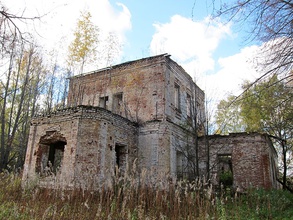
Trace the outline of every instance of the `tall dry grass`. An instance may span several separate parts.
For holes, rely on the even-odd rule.
[[[33,219],[76,219],[80,220],[87,219],[132,219],[130,220],[140,219],[214,219],[290,219],[293,214],[292,208],[293,202],[293,195],[280,191],[257,191],[253,190],[237,198],[233,196],[224,194],[215,194],[214,189],[203,180],[199,180],[191,182],[183,181],[176,183],[171,181],[167,182],[165,180],[153,179],[153,184],[145,184],[148,177],[145,172],[139,179],[126,175],[122,177],[118,175],[113,177],[113,181],[105,187],[93,191],[81,189],[68,190],[56,189],[47,189],[38,187],[37,184],[32,184],[25,188],[21,188],[21,179],[19,175],[11,173],[0,173],[0,219],[22,219],[20,220]],[[274,201],[278,197],[278,204]]]

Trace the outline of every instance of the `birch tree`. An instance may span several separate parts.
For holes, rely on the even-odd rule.
[[[74,38],[69,46],[68,51],[68,60],[67,58],[68,66],[73,69],[71,70],[76,73],[75,69],[77,69],[77,73],[82,73],[85,67],[90,64],[96,61],[97,56],[98,36],[98,27],[94,25],[90,18],[92,17],[90,13],[84,10],[81,14],[78,20],[74,34]]]
[[[2,86],[1,90],[2,98],[0,102],[0,127],[0,172],[4,169],[12,169],[17,166],[21,166],[24,160],[24,155],[26,150],[26,146],[28,135],[30,117],[36,113],[38,104],[37,100],[40,93],[39,89],[42,76],[42,61],[33,45],[25,49],[24,44],[19,48],[14,48],[10,51],[9,68],[4,72],[5,76],[2,80]]]

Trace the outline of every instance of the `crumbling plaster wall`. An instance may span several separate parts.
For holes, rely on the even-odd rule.
[[[123,99],[121,115],[132,121],[143,123],[143,122],[155,120],[164,120],[166,117],[178,124],[185,123],[188,118],[187,113],[187,94],[190,95],[192,103],[190,103],[192,110],[192,114],[196,113],[194,108],[196,108],[197,114],[201,116],[201,124],[204,120],[204,92],[195,84],[190,76],[185,71],[182,67],[172,60],[167,56],[162,55],[151,57],[118,65],[92,73],[71,78],[70,83],[70,87],[68,97],[68,106],[85,105],[99,106],[99,98],[107,96],[109,98],[108,105],[108,110],[115,111],[113,103],[113,96],[118,93],[123,93]],[[174,105],[175,83],[180,87],[180,107],[176,109]]]
[[[232,160],[233,178],[233,186],[242,190],[251,187],[276,188],[277,186],[276,176],[277,158],[276,152],[267,135],[256,133],[234,133],[236,134],[224,135],[226,136],[217,135],[209,136],[208,141],[210,152],[210,176],[211,180],[214,185],[219,185],[219,175],[218,158],[219,155],[231,155]],[[207,157],[203,155],[207,152],[207,147],[204,136],[199,139],[199,145],[201,149],[200,163],[205,164],[207,163]],[[201,169],[202,173],[206,174],[208,170]]]
[[[186,73],[184,69],[175,62],[170,59],[166,60],[166,87],[165,85],[166,108],[165,112],[168,119],[177,124],[182,125],[186,128],[187,124],[194,128],[195,124],[194,117],[196,115],[198,125],[203,124],[205,120],[204,113],[204,101],[205,103],[204,93],[194,82],[189,74]],[[175,85],[179,86],[179,93],[180,98],[179,103],[179,107],[176,107],[174,102],[175,98]],[[188,94],[190,97],[190,103],[188,103]],[[188,109],[190,109],[190,114],[187,113]]]
[[[74,177],[74,171],[75,155],[77,139],[76,139],[78,131],[78,121],[72,116],[72,112],[67,111],[57,116],[38,117],[31,120],[31,124],[28,143],[25,162],[24,166],[23,177],[24,182],[29,181],[34,181],[40,174],[37,173],[38,168],[39,164],[37,165],[38,157],[42,157],[40,142],[41,137],[46,135],[47,132],[57,133],[61,134],[66,140],[66,145],[64,151],[64,156],[63,160],[62,169],[57,175],[59,179],[59,183],[62,184],[69,185],[72,181]],[[54,178],[50,177],[46,177],[46,181],[43,183],[53,184]]]
[[[128,147],[127,162],[131,165],[136,157],[140,169],[152,170],[157,173],[169,174],[176,176],[176,154],[178,150],[184,151],[185,146],[194,144],[194,139],[189,131],[195,131],[194,120],[194,115],[204,116],[204,92],[199,89],[184,69],[166,55],[157,56],[129,62],[101,70],[71,78],[68,96],[68,109],[75,109],[78,105],[93,106],[101,106],[101,98],[107,97],[106,110],[90,112],[91,107],[82,107],[82,114],[77,117],[79,111],[48,116],[35,118],[32,122],[28,155],[34,155],[40,136],[45,134],[49,127],[60,126],[59,131],[67,140],[64,155],[67,159],[62,162],[68,165],[62,167],[61,174],[67,175],[65,179],[69,183],[83,186],[90,182],[100,185],[113,172],[115,164],[115,143]],[[32,161],[36,159],[31,157],[27,162],[26,177],[35,172],[35,166]],[[180,86],[179,107],[175,108],[175,85]],[[122,99],[117,112],[117,106],[114,98],[116,94],[121,94]],[[138,130],[125,123],[138,122]],[[205,117],[197,117],[197,121],[203,123]],[[66,166],[70,167],[70,171],[64,171]],[[190,102],[186,102],[189,94]],[[89,109],[86,113],[83,109]],[[119,113],[120,116],[111,113]],[[190,108],[190,114],[187,113]]]
[[[173,176],[177,176],[177,178],[179,174],[178,165],[178,160],[181,160],[182,166],[182,170],[179,172],[183,172],[181,178],[188,179],[196,178],[195,177],[196,172],[195,168],[196,164],[196,157],[195,146],[196,138],[193,132],[188,129],[184,129],[180,126],[176,125],[178,124],[169,123],[170,131],[170,151],[171,149],[170,157],[170,172]],[[182,156],[182,158],[178,158],[177,159],[179,151]]]
[[[138,136],[139,144],[139,152],[138,156],[139,160],[139,165],[141,169],[146,169],[156,174],[162,173],[166,174],[170,173],[170,131],[167,123],[160,121],[150,121],[139,127],[139,138]]]
[[[96,187],[102,184],[114,173],[115,167],[115,146],[117,143],[122,144],[127,148],[127,157],[126,166],[133,163],[137,155],[137,129],[136,125],[118,115],[113,114],[105,109],[84,107],[80,106],[81,107],[71,108],[54,114],[36,118],[32,120],[31,125],[28,147],[25,164],[23,178],[24,182],[32,181],[37,177],[36,168],[36,163],[40,148],[39,142],[42,136],[46,135],[46,133],[54,131],[60,133],[66,140],[66,144],[60,169],[57,173],[56,176],[52,175],[40,177],[40,185],[50,186],[59,187]]]
[[[123,101],[121,104],[121,115],[131,120],[131,121],[140,122],[164,118],[164,94],[164,64],[165,60],[164,57],[158,56],[160,57],[149,59],[144,59],[119,65],[103,70],[96,72],[90,73],[86,75],[73,77],[70,81],[70,87],[68,97],[68,105],[73,106],[81,104],[86,105],[98,106],[100,97],[109,96],[108,107],[111,112],[117,110],[113,108],[113,96],[118,93],[122,93],[123,97]]]
[[[137,157],[138,150],[137,147],[137,125],[117,115],[111,114],[110,112],[100,109],[99,114],[93,114],[92,112],[84,113],[79,123],[79,129],[77,147],[75,169],[76,175],[80,179],[75,183],[83,186],[92,184],[95,186],[100,186],[112,177],[113,177],[116,167],[116,158],[115,145],[120,145],[125,146],[126,150],[125,155],[126,160],[123,168],[125,172],[130,167],[131,167]]]
[[[185,165],[183,166],[184,177],[188,178],[195,175],[194,171],[195,159],[194,154],[195,156],[195,137],[191,134],[189,130],[185,129],[178,125],[170,121],[166,120],[167,121],[150,121],[139,127],[139,141],[138,157],[139,167],[146,170],[151,171],[154,176],[161,175],[165,178],[167,177],[176,178],[178,173],[177,166],[177,156],[178,152],[182,152],[184,156],[183,160]]]

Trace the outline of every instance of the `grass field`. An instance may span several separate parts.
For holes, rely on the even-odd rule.
[[[268,191],[262,190],[250,190],[244,194],[236,196],[230,193],[215,194],[212,188],[204,186],[199,182],[190,183],[182,182],[175,186],[169,186],[167,190],[163,190],[156,187],[147,187],[142,184],[133,184],[129,181],[122,180],[106,190],[102,190],[93,192],[80,190],[74,190],[66,191],[59,189],[42,189],[33,184],[29,187],[21,188],[21,179],[19,175],[8,173],[0,173],[0,219],[11,220],[22,219],[20,220],[60,219],[77,220],[106,219],[129,219],[133,220],[140,219],[172,219],[176,220],[197,219],[268,219],[293,219],[293,195],[288,192],[277,190]]]

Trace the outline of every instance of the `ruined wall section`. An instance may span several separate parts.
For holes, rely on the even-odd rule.
[[[183,125],[186,127],[188,124],[192,130],[195,126],[194,116],[196,116],[197,123],[203,124],[205,120],[204,103],[204,93],[194,82],[190,75],[186,73],[184,69],[175,62],[168,58],[166,69],[167,67],[166,74],[165,90],[166,102],[166,110],[165,112],[168,119],[177,124]]]
[[[36,178],[40,178],[40,184],[42,185],[46,184],[51,185],[57,181],[56,188],[58,185],[66,185],[70,186],[74,178],[74,171],[75,155],[78,130],[78,114],[73,111],[75,110],[67,110],[60,112],[56,115],[54,114],[46,116],[34,118],[31,120],[31,124],[29,136],[25,162],[24,166],[23,177],[24,182],[36,181]],[[48,136],[48,139],[51,134],[59,134],[66,139],[66,144],[64,148],[64,157],[61,165],[62,169],[59,170],[56,174],[56,176],[52,176],[49,169],[46,172],[46,174],[42,174],[39,172],[44,172],[46,168],[42,161],[47,160],[48,156],[48,152],[42,152],[42,145],[40,142],[41,138]]]
[[[75,173],[78,178],[75,182],[78,187],[83,187],[85,186],[91,188],[105,184],[107,180],[110,180],[115,174],[117,157],[123,157],[119,168],[121,172],[127,172],[128,167],[131,167],[137,157],[138,150],[137,149],[137,126],[131,122],[118,115],[113,114],[103,109],[99,109],[99,114],[95,114],[95,108],[87,110],[89,111],[84,112],[79,121],[77,148],[76,154]],[[117,145],[126,148],[122,155],[118,155],[116,149]]]
[[[138,148],[139,167],[155,174],[154,176],[168,176],[175,179],[178,175],[178,161],[180,161],[182,169],[180,175],[185,178],[191,178],[195,176],[194,170],[195,160],[195,151],[194,144],[195,140],[189,130],[185,129],[181,126],[167,120],[165,121],[150,121],[139,127],[139,150]],[[178,159],[178,153],[183,156]]]
[[[233,178],[233,188],[246,189],[250,187],[275,188],[277,187],[276,174],[277,173],[276,166],[276,161],[277,157],[276,152],[267,136],[262,134],[254,133],[246,134],[248,133],[237,133],[226,136],[217,135],[209,136],[208,140],[210,152],[210,169],[211,167],[210,176],[211,180],[214,185],[219,185],[219,176],[221,172],[219,157],[231,155]],[[204,137],[199,139],[199,145],[206,150],[201,152],[201,164],[207,164],[207,154],[204,158],[203,152],[207,153]],[[206,170],[202,169],[202,174],[206,174]]]
[[[110,177],[114,172],[116,163],[116,156],[115,147],[117,144],[125,146],[126,149],[123,163],[125,168],[137,158],[137,126],[128,120],[99,107],[90,107],[80,106],[78,107],[65,109],[46,116],[40,116],[32,120],[23,177],[24,182],[34,181],[37,176],[41,185],[49,187],[80,187],[87,188],[96,187],[102,184],[105,179]],[[48,157],[47,153],[42,152],[42,146],[41,142],[46,136],[50,140],[50,135],[59,133],[66,142],[60,168],[56,174],[47,173],[43,174],[37,173],[38,157],[43,158]]]
[[[170,173],[180,179],[194,179],[196,175],[195,170],[196,165],[195,150],[195,142],[196,138],[193,132],[178,125],[170,122],[170,148],[171,152],[170,157]]]
[[[165,56],[157,56],[126,63],[88,74],[74,77],[70,79],[70,87],[68,97],[68,106],[84,105],[99,106],[101,105],[101,97],[107,97],[107,103],[105,108],[126,118],[132,121],[139,122],[143,122],[156,119],[162,119],[164,116],[164,107],[165,103],[164,98],[164,88]],[[122,100],[116,105],[115,97],[118,93]]]
[[[274,187],[276,180],[271,174],[277,171],[272,172],[272,166],[271,162],[277,157],[273,157],[272,152],[271,146],[269,144],[267,139],[262,135],[251,135],[244,137],[238,136],[233,140],[235,147],[233,148],[232,161],[235,165],[235,183],[234,181],[235,186],[240,186],[241,188],[256,187],[260,185],[263,187],[268,189]],[[247,181],[248,178],[251,181]]]
[[[170,132],[168,127],[165,122],[157,121],[150,121],[139,127],[139,135],[138,139],[139,143],[139,155],[138,153],[139,161],[139,167],[155,173],[169,173],[169,164],[170,150],[169,148],[170,144],[164,142],[168,142],[170,136]]]

